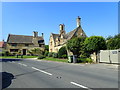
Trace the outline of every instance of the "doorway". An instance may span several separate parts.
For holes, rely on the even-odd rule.
[[[23,49],[23,55],[26,55],[26,49]]]

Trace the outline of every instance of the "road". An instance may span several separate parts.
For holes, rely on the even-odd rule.
[[[3,88],[84,88],[88,89],[97,88],[118,88],[118,70],[116,66],[115,65],[99,64],[73,64],[63,63],[50,61],[46,61],[27,59],[20,60],[14,59],[5,59],[1,62],[2,64],[2,70],[4,78],[3,81]]]

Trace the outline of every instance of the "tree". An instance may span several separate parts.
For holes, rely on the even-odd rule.
[[[85,42],[84,42],[86,50],[92,54],[94,51],[95,53],[96,57],[98,55],[96,54],[100,51],[98,50],[105,50],[106,48],[106,43],[105,39],[101,36],[92,36],[90,37],[85,39]]]
[[[69,50],[75,55],[77,55],[77,57],[83,52],[84,42],[85,38],[84,37],[76,38],[78,37],[74,38],[70,40],[69,39],[66,45],[68,49]]]
[[[108,41],[107,39],[107,49],[111,50],[115,49],[119,49],[120,47],[120,34],[116,35],[112,38],[111,37]]]
[[[113,36],[109,36],[105,39],[108,40],[109,40],[113,38]]]
[[[47,56],[48,56],[49,52],[49,45],[45,45],[44,55]]]
[[[58,57],[61,58],[67,58],[67,51],[65,46],[64,46],[60,48],[58,52]]]
[[[45,45],[45,50],[49,51],[49,45]]]
[[[40,55],[43,55],[43,51],[42,50],[38,48],[35,48],[30,51],[28,52],[33,55],[38,55],[36,56]]]

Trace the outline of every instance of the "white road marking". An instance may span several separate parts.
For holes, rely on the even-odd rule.
[[[15,63],[13,60],[12,63]]]
[[[23,64],[21,63],[17,63],[21,65]]]
[[[74,82],[69,82],[72,84],[78,86],[82,88],[84,88],[88,89],[88,87],[84,86]]]
[[[41,60],[35,60],[38,61],[43,61]]]
[[[42,70],[38,69],[34,67],[31,67],[34,69],[44,73],[49,75],[53,75],[52,74]]]
[[[19,64],[23,66],[28,66],[26,64],[18,63]]]
[[[24,66],[28,66],[26,64],[22,64]]]

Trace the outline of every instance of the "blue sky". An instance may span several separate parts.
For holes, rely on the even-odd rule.
[[[3,39],[7,40],[8,34],[26,35],[30,35],[34,34],[31,32],[36,31],[38,31],[40,36],[42,32],[44,35],[45,43],[48,44],[49,42],[49,37],[51,32],[54,33],[59,33],[59,24],[65,24],[65,28],[66,32],[70,32],[72,30],[76,28],[76,20],[77,16],[80,16],[81,18],[81,24],[83,29],[87,35],[88,36],[96,35],[105,37],[105,38],[110,35],[112,35],[112,36],[118,33],[118,3],[116,2],[55,2],[57,3],[53,2],[3,2],[2,5],[2,38],[0,38],[0,42]]]

